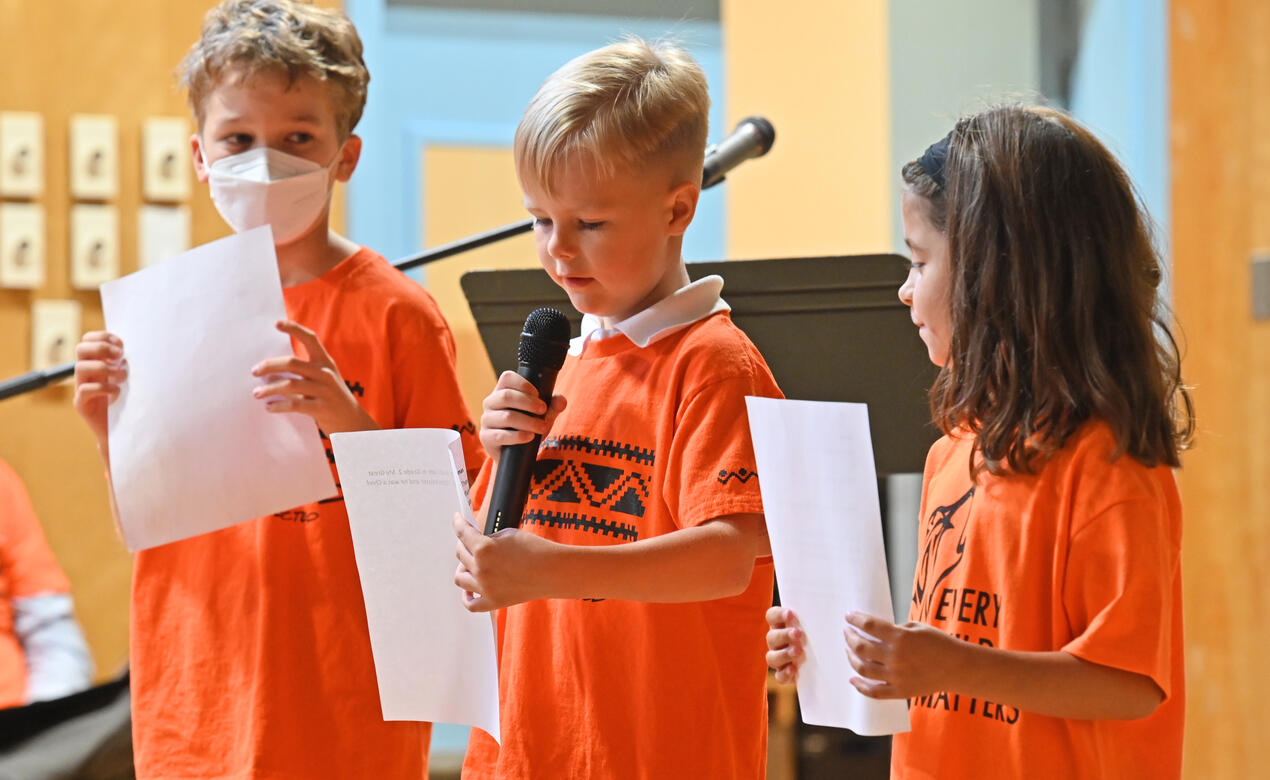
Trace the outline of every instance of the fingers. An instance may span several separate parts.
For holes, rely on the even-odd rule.
[[[310,360],[314,362],[326,364],[333,364],[332,360],[315,333],[311,329],[289,320],[279,320],[276,324],[276,329],[297,339],[305,349]]]
[[[882,681],[867,679],[860,677],[851,677],[850,682],[861,694],[874,699],[886,699],[903,698],[891,684]]]
[[[292,374],[319,381],[324,376],[334,377],[335,373],[329,366],[293,356],[280,356],[262,361],[254,366],[251,371],[252,375],[260,377],[283,374]]]
[[[74,369],[76,385],[92,383],[116,385],[126,380],[128,372],[127,362],[123,360],[117,362],[92,359],[81,359],[76,361]]]
[[[452,525],[455,531],[457,540],[456,545],[456,556],[460,563],[462,569],[470,572],[476,568],[474,555],[472,551],[475,545],[483,535],[478,533],[475,529],[464,520],[460,514],[456,513],[453,518]]]
[[[524,444],[530,442],[535,434],[528,431],[513,430],[501,428],[495,428],[481,427],[480,440],[483,446],[488,451],[501,452],[502,447]]]
[[[554,395],[546,414],[544,416],[543,421],[549,430],[555,420],[564,410],[567,404],[566,398],[562,395]]]
[[[337,390],[330,380],[289,377],[285,377],[253,388],[252,395],[256,398],[266,398],[272,396],[281,396],[294,399],[313,398],[330,398],[333,394],[332,390]]]
[[[774,629],[786,628],[786,608],[779,606],[773,606],[766,611],[765,617],[770,627]]]
[[[77,359],[81,359],[109,361],[119,361],[123,355],[123,343],[119,337],[106,331],[94,331],[85,334],[77,346],[76,351]]]
[[[507,388],[497,388],[483,400],[483,419],[492,414],[514,412],[519,412],[524,416],[537,418],[547,413],[549,407],[537,396],[531,385],[528,392],[519,389]]]
[[[501,373],[496,384],[495,390],[513,390],[531,397],[540,401],[537,390],[531,382],[514,371],[507,370]],[[543,409],[545,412],[545,404]]]
[[[852,638],[848,635],[846,652],[850,663],[857,673],[872,680],[889,680],[888,671],[886,666],[871,654],[870,649],[867,644],[853,643]],[[845,633],[849,635],[853,633],[849,630]]]
[[[476,579],[464,566],[459,565],[453,582],[461,589],[463,605],[469,612],[486,612],[491,611],[496,607],[478,591],[479,585]]]
[[[778,649],[769,650],[765,656],[768,666],[776,670],[780,670],[789,665],[799,665],[803,660],[805,655],[803,649],[798,645],[791,645]]]
[[[872,616],[861,612],[851,612],[846,615],[846,623],[858,629],[871,637],[884,640],[888,640],[895,636],[898,630],[894,623],[889,620]]]
[[[779,606],[773,606],[768,609],[765,615],[767,622],[771,628],[778,628],[797,627],[800,625],[796,615],[793,610],[787,607]]]

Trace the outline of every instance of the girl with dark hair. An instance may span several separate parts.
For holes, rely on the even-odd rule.
[[[1038,777],[1168,778],[1181,775],[1184,686],[1180,569],[1181,507],[1171,469],[1191,438],[1195,422],[1166,313],[1156,296],[1161,270],[1145,217],[1124,170],[1090,132],[1059,111],[1003,105],[960,120],[950,134],[903,168],[902,218],[913,263],[899,294],[940,372],[931,392],[932,416],[944,435],[930,450],[924,476],[918,563],[907,624],[856,613],[846,615],[846,653],[859,676],[851,682],[866,697],[909,699],[912,731],[893,740],[893,778]],[[795,680],[806,638],[789,608],[771,609],[768,660],[782,682]]]

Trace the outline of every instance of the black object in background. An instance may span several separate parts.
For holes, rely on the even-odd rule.
[[[525,321],[517,346],[518,374],[533,384],[543,402],[550,403],[557,374],[563,364],[568,350],[571,326],[567,316],[556,309],[543,307],[534,310]],[[529,443],[504,447],[501,453],[491,492],[485,534],[491,534],[503,529],[519,526],[527,498],[541,436],[535,435]]]
[[[908,260],[895,254],[686,263],[691,279],[719,273],[727,280],[721,296],[732,306],[732,318],[761,351],[786,397],[805,400],[867,402],[876,466],[879,475],[923,472],[926,452],[939,433],[931,423],[928,392],[937,373],[897,291],[908,273]],[[509,368],[512,345],[519,334],[522,312],[537,306],[559,306],[577,323],[581,318],[569,305],[567,296],[540,268],[466,272],[460,282],[496,373]]]
[[[706,189],[724,181],[726,174],[746,160],[764,156],[771,148],[775,139],[775,131],[771,123],[763,117],[747,117],[739,122],[733,132],[725,139],[707,149],[704,157],[702,188]]]

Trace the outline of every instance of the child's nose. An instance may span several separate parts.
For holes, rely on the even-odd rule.
[[[548,252],[552,258],[559,259],[570,259],[576,256],[576,243],[568,231],[558,228],[553,230],[547,245]]]
[[[911,271],[905,281],[898,290],[898,296],[902,303],[910,307],[912,306],[913,280],[913,275]]]

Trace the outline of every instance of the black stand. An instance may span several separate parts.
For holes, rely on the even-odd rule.
[[[937,434],[930,421],[927,391],[937,373],[896,291],[905,278],[908,261],[896,255],[863,255],[857,256],[691,263],[686,267],[694,280],[714,273],[725,277],[724,298],[732,307],[732,317],[758,347],[787,397],[808,400],[863,402],[868,403],[876,466],[879,474],[922,472],[926,453]],[[468,271],[460,281],[496,372],[515,368],[516,345],[526,313],[540,306],[553,306],[570,315],[576,335],[581,316],[571,308],[567,296],[539,269]]]

